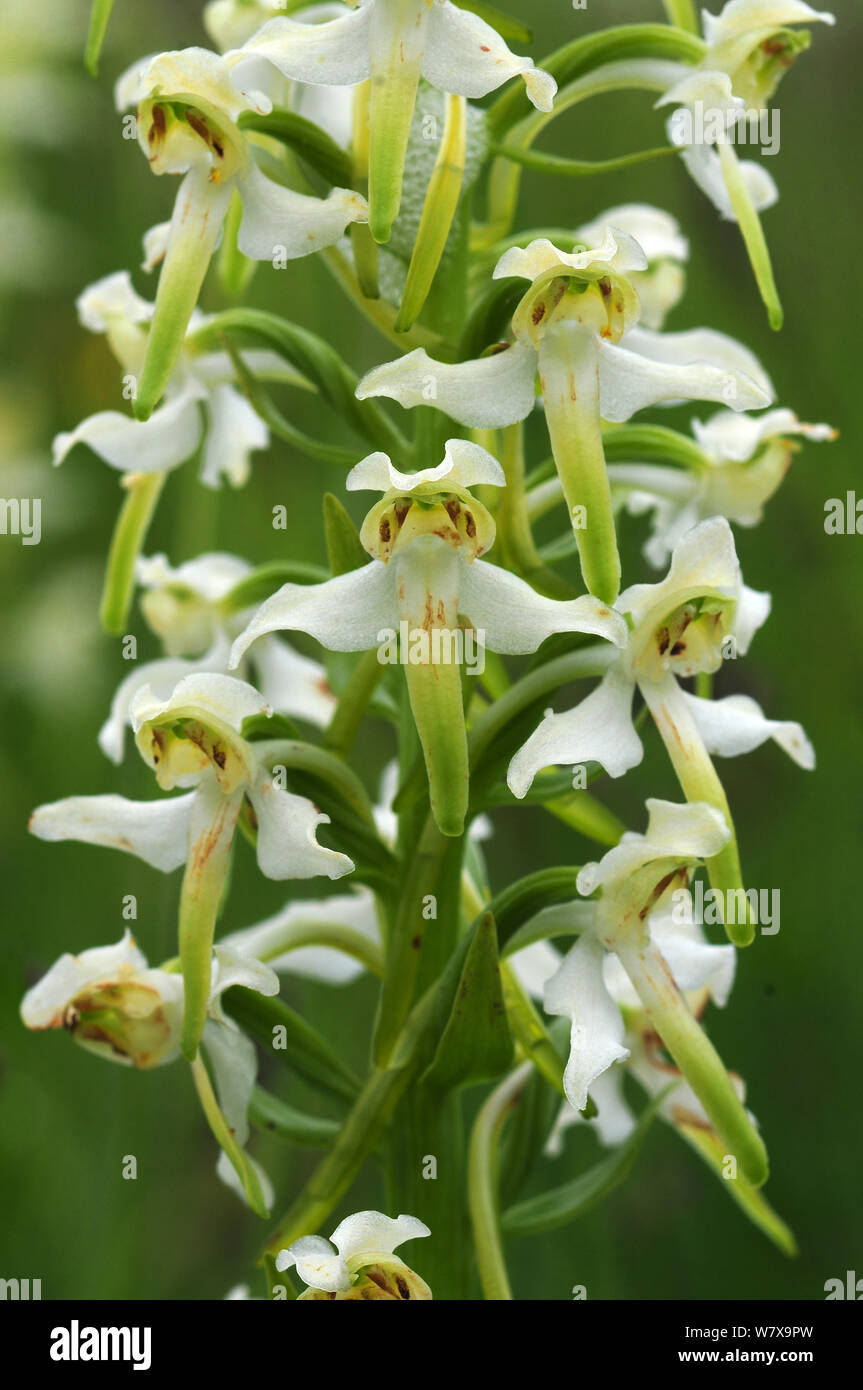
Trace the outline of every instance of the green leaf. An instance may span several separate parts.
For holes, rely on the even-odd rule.
[[[344,1064],[339,1056],[311,1025],[279,998],[264,997],[251,990],[236,986],[225,992],[223,998],[226,1012],[271,1055],[313,1086],[322,1089],[341,1100],[352,1102],[359,1092],[360,1084],[355,1074]]]
[[[220,608],[226,614],[236,613],[261,604],[286,583],[311,584],[325,581],[329,576],[327,571],[322,567],[298,561],[273,561],[257,567],[236,584],[220,602]]]
[[[676,146],[663,146],[603,160],[576,160],[519,146],[504,143],[492,147],[491,153],[537,171],[561,177],[578,178],[613,172],[672,154],[679,154]]]
[[[227,310],[210,318],[205,325],[187,338],[186,347],[194,353],[223,349],[225,334],[234,339],[239,347],[267,347],[286,360],[317,388],[323,399],[359,435],[395,458],[407,451],[406,441],[375,401],[358,401],[355,396],[358,378],[328,343],[320,336],[267,311],[243,308]]]
[[[633,1166],[664,1097],[665,1091],[645,1108],[634,1131],[626,1141],[610,1155],[568,1183],[510,1207],[503,1215],[501,1225],[505,1234],[521,1237],[548,1232],[568,1223],[602,1201],[625,1180]]]
[[[97,75],[100,55],[113,7],[113,0],[92,0],[88,31],[85,50],[85,64],[92,77]]]
[[[666,59],[691,64],[700,62],[706,51],[706,44],[699,37],[667,25],[646,23],[615,27],[582,36],[565,45],[547,57],[540,60],[538,65],[553,76],[560,87],[606,64],[643,58]],[[514,84],[487,110],[491,128],[498,139],[517,122],[531,114],[533,109],[521,88]]]
[[[458,347],[457,360],[462,361],[472,360],[481,356],[489,347],[505,339],[513,313],[525,292],[525,282],[511,277],[494,282],[482,296],[471,311]]]
[[[337,144],[329,134],[313,122],[288,109],[276,108],[266,115],[251,111],[243,112],[237,121],[241,129],[255,132],[277,140],[292,150],[307,165],[333,187],[351,188],[353,179],[353,164],[350,155]]]
[[[335,1120],[311,1116],[295,1109],[257,1085],[253,1091],[249,1106],[249,1120],[260,1130],[295,1144],[315,1148],[329,1148],[340,1131],[341,1125]]]
[[[550,1086],[539,1070],[534,1070],[520,1095],[518,1103],[513,1110],[501,1145],[500,1162],[500,1202],[504,1208],[512,1203],[530,1175],[542,1154],[561,1104],[559,1092]]]
[[[427,1084],[446,1091],[460,1085],[497,1077],[512,1064],[513,1043],[508,1025],[498,958],[497,935],[494,918],[487,913],[480,921],[463,966],[450,1015],[430,1066],[421,1078]]]
[[[362,545],[357,527],[342,503],[333,493],[324,494],[323,505],[325,534],[330,570],[333,577],[353,571],[369,563],[369,556]]]

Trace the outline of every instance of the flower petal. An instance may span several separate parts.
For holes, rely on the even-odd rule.
[[[205,715],[209,714],[239,732],[245,718],[260,714],[268,715],[272,713],[263,696],[249,684],[232,676],[207,672],[185,676],[175,687],[167,700],[159,701],[154,692],[146,687],[142,688],[133,699],[130,710],[131,726],[136,734],[145,723],[164,720],[173,713],[179,714],[190,709]]]
[[[360,1212],[343,1220],[332,1234],[330,1238],[342,1258],[355,1266],[366,1255],[391,1255],[398,1246],[410,1240],[431,1235],[429,1228],[418,1218],[406,1215],[391,1218],[377,1211],[370,1210]]]
[[[563,1136],[566,1130],[574,1125],[586,1123],[595,1131],[603,1147],[614,1147],[623,1143],[631,1134],[636,1126],[636,1119],[623,1095],[624,1067],[615,1065],[594,1080],[590,1088],[591,1097],[597,1107],[598,1113],[594,1118],[588,1121],[568,1104],[562,1104],[544,1151],[550,1157],[559,1156],[563,1151]]]
[[[326,198],[317,198],[298,193],[271,180],[251,160],[246,170],[238,179],[243,205],[243,215],[238,234],[238,245],[241,252],[254,260],[271,260],[277,255],[288,260],[303,257],[332,244],[340,238],[349,223],[367,220],[368,210],[365,199],[348,189],[333,188]]]
[[[639,763],[643,756],[643,746],[632,722],[631,707],[635,686],[614,663],[598,687],[574,708],[562,714],[548,714],[511,761],[507,776],[508,785],[515,796],[523,797],[537,773],[545,766],[597,762],[613,777],[621,776]]]
[[[720,157],[714,148],[706,144],[692,144],[681,150],[680,158],[691,178],[708,198],[725,221],[738,221],[728,190]],[[762,212],[775,205],[779,198],[779,190],[773,177],[764,165],[751,160],[741,160],[739,164],[739,175],[744,185],[750,202],[757,212]]]
[[[221,1006],[221,996],[228,989],[236,985],[253,990],[265,996],[279,994],[280,982],[273,969],[253,956],[223,941],[214,947],[209,1013],[214,1020],[230,1029],[235,1029],[236,1025],[224,1015]]]
[[[577,875],[577,888],[581,895],[588,896],[601,886],[607,894],[619,886],[623,889],[640,870],[658,860],[684,865],[699,862],[716,854],[728,843],[731,833],[722,813],[705,803],[675,803],[649,798],[646,803],[649,816],[647,834],[629,832],[597,862],[586,864]]]
[[[355,85],[367,79],[370,71],[369,36],[372,5],[365,4],[323,24],[306,23],[279,16],[264,24],[242,47],[227,54],[226,58],[233,68],[234,80],[243,85],[245,59],[265,58],[286,77],[299,82],[329,86]]]
[[[559,249],[547,238],[537,238],[524,247],[512,247],[505,252],[495,266],[493,278],[519,277],[533,281],[552,272],[581,271],[599,274],[606,267],[625,273],[632,271],[644,271],[648,264],[646,254],[634,237],[618,228],[604,224],[600,230],[600,238],[592,249],[568,253]]]
[[[117,849],[130,853],[163,872],[171,872],[186,861],[187,835],[195,792],[183,796],[148,802],[136,802],[115,794],[73,797],[38,807],[31,817],[29,829],[38,839],[53,842],[70,840]]]
[[[296,1266],[298,1276],[306,1285],[328,1292],[345,1291],[350,1288],[351,1278],[345,1262],[333,1249],[329,1242],[318,1236],[307,1236],[299,1239],[286,1249],[280,1251],[276,1259],[276,1270],[283,1271]]]
[[[203,485],[217,489],[225,478],[233,487],[240,487],[249,477],[251,451],[265,449],[269,444],[269,430],[249,403],[239,392],[229,385],[220,385],[210,391],[207,402],[208,428],[204,449],[200,478]]]
[[[138,948],[128,927],[121,940],[112,946],[91,948],[76,955],[64,953],[38,982],[25,995],[20,1008],[22,1020],[27,1028],[40,1030],[60,1026],[65,1009],[86,986],[119,973],[130,975],[147,970],[147,961]]]
[[[467,13],[446,0],[438,0],[430,8],[422,73],[426,80],[441,91],[472,98],[482,97],[515,76],[523,76],[529,100],[541,111],[552,110],[557,84],[549,74],[535,67],[532,58],[513,55],[497,32],[478,16]]]
[[[288,644],[275,637],[266,637],[256,644],[253,656],[257,684],[268,703],[276,711],[303,719],[322,728],[327,726],[338,703],[329,685],[323,666],[293,650]]]
[[[393,576],[381,561],[374,562],[317,585],[286,584],[264,603],[232,647],[230,666],[235,667],[253,641],[264,634],[282,630],[305,631],[332,650],[347,651],[367,650],[377,646],[382,629],[398,630],[398,613]]]
[[[302,879],[323,874],[332,879],[338,878],[354,869],[353,861],[346,855],[319,845],[315,837],[316,827],[330,822],[329,817],[317,811],[312,802],[276,786],[268,775],[264,774],[255,786],[249,788],[248,795],[256,814],[258,825],[257,854],[259,867],[266,877],[276,880],[293,878]]]
[[[599,339],[600,406],[603,418],[615,422],[626,421],[639,410],[658,403],[692,399],[715,400],[739,411],[769,405],[771,397],[756,378],[732,364],[735,354],[727,350],[733,340],[701,330],[693,334],[655,334],[649,329],[633,328],[618,345]],[[747,352],[745,359],[751,367],[754,361]]]
[[[727,519],[713,516],[685,534],[675,547],[667,576],[660,583],[632,585],[619,596],[617,607],[621,612],[630,614],[636,629],[662,617],[682,604],[700,595],[736,597],[739,589],[739,568],[733,534]]]
[[[553,600],[540,595],[525,581],[503,569],[481,560],[464,564],[459,599],[459,610],[483,636],[484,645],[502,654],[534,652],[549,635],[562,632],[584,632],[604,638],[618,646],[625,645],[627,633],[625,622],[620,615],[599,600],[587,595],[571,600]]]
[[[612,207],[592,221],[578,228],[575,235],[579,241],[589,246],[598,244],[607,226],[621,230],[634,240],[643,251],[649,266],[655,262],[666,259],[684,262],[689,259],[689,241],[682,235],[678,221],[666,211],[648,204],[633,203]]]
[[[359,383],[355,394],[360,400],[383,395],[407,408],[419,405],[432,405],[448,416],[472,428],[495,428],[510,425],[526,418],[535,406],[537,359],[533,347],[516,343],[479,359],[455,364],[439,362],[429,357],[424,349],[417,349],[396,360],[373,369]]]
[[[346,486],[349,491],[374,490],[385,492],[392,490],[407,492],[420,485],[445,479],[458,486],[469,487],[479,484],[505,485],[505,476],[500,465],[487,450],[472,442],[460,439],[451,439],[446,442],[444,460],[434,468],[427,468],[411,474],[405,474],[394,468],[387,454],[380,452],[369,455],[354,467],[348,475]]]
[[[564,1074],[564,1086],[569,1103],[577,1110],[583,1110],[587,1102],[589,1088],[612,1064],[629,1057],[629,1049],[623,1045],[624,1025],[620,1010],[608,993],[603,980],[604,948],[592,933],[585,933],[568,952],[557,972],[546,985],[544,1006],[547,1013],[569,1017],[572,1022],[569,1057]]]
[[[198,661],[169,657],[146,663],[132,670],[119,686],[113,698],[109,715],[98,735],[99,745],[106,756],[119,766],[123,759],[126,730],[130,723],[130,708],[138,692],[146,686],[150,688],[157,699],[167,701],[180,680],[196,672],[209,672],[226,668],[229,649],[227,638],[219,637],[213,647]]]
[[[288,903],[280,912],[253,926],[230,934],[221,944],[251,956],[270,955],[273,944],[283,939],[285,930],[294,924],[317,923],[334,923],[351,926],[376,943],[380,943],[380,931],[373,895],[366,888],[322,899]],[[363,973],[364,968],[360,962],[340,951],[321,946],[309,946],[290,951],[269,961],[272,970],[339,985],[348,983]]]
[[[228,1026],[210,1019],[205,1026],[202,1041],[212,1066],[219,1105],[229,1128],[240,1146],[244,1146],[249,1136],[248,1107],[257,1074],[257,1054],[253,1042],[237,1028]]]
[[[794,721],[778,721],[767,719],[755,700],[745,695],[733,695],[717,700],[706,700],[684,692],[684,697],[709,753],[731,757],[751,752],[769,739],[775,741],[801,769],[812,770],[815,766],[815,752],[802,726]]]
[[[185,462],[197,449],[201,436],[201,419],[198,402],[207,393],[199,383],[189,382],[179,394],[156,410],[146,422],[140,422],[117,411],[100,412],[82,421],[74,431],[59,434],[52,443],[53,463],[59,465],[77,443],[85,443],[109,465],[123,472],[145,473],[170,471]]]

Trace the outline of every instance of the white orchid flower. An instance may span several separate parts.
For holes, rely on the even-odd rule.
[[[691,470],[657,464],[611,464],[608,469],[614,495],[622,493],[632,515],[652,511],[652,533],[644,548],[645,557],[658,569],[666,564],[677,542],[695,525],[712,516],[723,516],[742,527],[753,527],[762,521],[765,503],[774,495],[790,468],[798,438],[818,442],[836,439],[836,433],[828,424],[804,424],[788,409],[777,409],[758,416],[742,416],[723,410],[704,423],[694,419],[692,427],[704,464]]]
[[[441,411],[471,428],[499,428],[525,419],[534,409],[538,371],[553,454],[571,517],[588,591],[611,604],[618,595],[620,575],[610,491],[601,439],[601,421],[623,422],[648,405],[683,399],[714,399],[739,412],[770,404],[770,385],[755,357],[728,337],[707,330],[663,335],[638,327],[639,301],[630,275],[647,270],[647,257],[631,235],[607,226],[602,243],[593,249],[564,253],[545,238],[506,251],[495,268],[495,278],[520,277],[532,282],[512,318],[514,341],[478,360],[452,364],[436,362],[422,348],[372,370],[358,385],[357,397],[388,396],[406,407],[432,403]]]
[[[150,969],[128,928],[119,942],[112,946],[91,948],[76,955],[65,953],[25,995],[19,1012],[26,1027],[32,1030],[66,1029],[82,1047],[112,1061],[147,1070],[174,1060],[178,1056],[183,1009],[183,984],[181,976],[159,969]]]
[[[98,736],[102,751],[118,765],[122,760],[131,706],[138,691],[149,684],[158,697],[166,700],[181,678],[200,673],[227,673],[231,641],[248,617],[248,610],[227,614],[222,606],[223,599],[253,569],[247,562],[230,554],[217,552],[202,555],[173,568],[163,554],[138,559],[137,576],[142,588],[141,607],[151,629],[160,637],[168,656],[136,666],[116,689],[108,717]],[[299,654],[279,638],[266,638],[256,645],[253,655],[255,685],[273,710],[326,727],[337,705],[322,665]]]
[[[329,821],[307,800],[280,787],[262,760],[267,745],[249,743],[240,735],[244,718],[272,713],[265,700],[252,686],[228,676],[205,674],[184,677],[165,701],[148,688],[137,691],[129,712],[139,751],[153,769],[161,788],[195,787],[184,796],[140,804],[115,795],[74,797],[36,809],[29,827],[38,838],[54,841],[71,839],[121,849],[168,873],[186,863],[180,906],[179,938],[185,988],[183,1051],[191,1061],[205,1022],[213,933],[237,822],[243,811],[257,832],[257,861],[264,876],[278,880],[319,875],[337,879],[354,868],[349,857],[317,844],[316,829]]]
[[[244,82],[244,58],[254,73],[264,57],[290,80],[321,86],[353,86],[370,80],[369,133],[370,226],[377,241],[387,241],[400,204],[408,138],[421,76],[443,92],[470,98],[481,98],[515,76],[523,77],[530,101],[541,110],[550,111],[557,88],[552,76],[535,67],[531,59],[514,56],[491,25],[446,0],[360,0],[355,7],[343,9],[340,17],[317,25],[282,16],[269,21],[242,48],[227,56],[237,64],[237,78]]]
[[[237,246],[250,259],[271,259],[277,249],[285,259],[306,256],[338,240],[348,223],[367,219],[366,201],[349,189],[333,189],[325,200],[302,195],[267,177],[255,161],[255,146],[238,124],[245,111],[269,112],[272,103],[261,87],[261,71],[250,72],[257,89],[240,90],[239,72],[229,55],[220,56],[200,47],[150,56],[127,71],[116,84],[116,103],[120,110],[136,105],[138,141],[154,173],[184,175],[177,197],[134,407],[137,418],[147,420],[171,380],[182,341],[234,191],[243,203]]]
[[[32,1030],[63,1028],[84,1048],[113,1061],[143,1069],[164,1065],[179,1058],[184,1007],[183,976],[170,970],[149,968],[129,929],[115,946],[91,948],[76,955],[64,954],[25,996],[21,1005],[22,1022]],[[264,1172],[246,1155],[238,1155],[248,1140],[248,1106],[257,1071],[255,1046],[221,1010],[221,995],[235,984],[270,996],[279,992],[278,976],[267,966],[222,945],[216,948],[212,959],[206,1021],[202,1042],[212,1066],[222,1119],[232,1137],[231,1154],[223,1150],[218,1166],[219,1175],[245,1199],[257,1196],[248,1189],[249,1171],[254,1172],[264,1209],[271,1205],[272,1190]],[[206,1080],[202,1100],[209,1120],[214,1115],[207,1103]],[[202,1076],[195,1076],[201,1092]]]
[[[586,247],[601,244],[606,227],[616,227],[634,239],[644,252],[647,262],[646,270],[631,270],[629,278],[638,295],[640,306],[639,322],[648,329],[660,331],[667,316],[680,300],[685,289],[685,266],[689,259],[689,242],[682,234],[678,221],[665,211],[647,204],[616,205],[576,230],[575,239]]]
[[[720,812],[705,803],[679,805],[665,801],[647,800],[649,817],[646,835],[628,833],[599,862],[586,865],[577,876],[578,891],[585,897],[600,891],[594,916],[545,988],[545,1011],[571,1019],[570,1053],[563,1079],[568,1099],[575,1109],[584,1110],[591,1085],[612,1067],[630,1057],[621,1007],[605,980],[606,951],[614,954],[632,987],[637,1005],[644,1009],[663,1044],[698,1097],[710,1121],[752,1185],[763,1183],[767,1170],[765,1149],[722,1063],[695,1018],[683,991],[708,991],[724,1000],[733,977],[733,947],[712,947],[686,926],[673,930],[667,920],[653,926],[650,915],[667,903],[675,886],[685,885],[691,869],[715,857],[730,840],[730,829]]]
[[[675,80],[656,104],[677,107],[668,123],[669,139],[681,149],[681,158],[691,177],[725,219],[739,222],[763,300],[774,328],[782,326],[782,308],[757,214],[776,203],[779,193],[773,177],[761,163],[738,159],[733,143],[743,137],[775,154],[779,141],[778,131],[766,133],[761,118],[783,75],[809,43],[809,32],[797,33],[788,26],[811,22],[836,23],[833,14],[817,11],[801,0],[728,0],[718,17],[703,11],[706,53],[696,69]]]
[[[730,526],[724,518],[715,517],[690,530],[675,547],[667,577],[658,583],[632,586],[620,596],[617,610],[628,618],[628,642],[611,664],[601,684],[575,708],[563,714],[550,713],[512,759],[507,780],[515,796],[523,797],[538,771],[550,764],[598,762],[612,777],[618,777],[640,763],[644,750],[632,720],[632,698],[638,687],[662,736],[681,786],[689,801],[708,801],[733,825],[726,797],[708,754],[735,756],[773,739],[801,768],[812,769],[815,754],[800,724],[767,720],[754,699],[734,695],[718,700],[703,699],[682,690],[677,679],[718,670],[724,658],[746,653],[752,638],[769,614],[770,598],[743,585]],[[740,864],[734,836],[708,867],[713,886],[721,891],[740,888]],[[728,933],[738,945],[752,940],[751,924],[736,924]]]
[[[265,920],[232,933],[223,939],[220,944],[267,962],[273,970],[333,985],[347,985],[363,973],[372,958],[381,952],[381,931],[373,892],[360,886],[354,892],[304,901],[293,901]],[[331,936],[334,945],[324,944]]]
[[[145,422],[116,410],[100,412],[82,421],[73,431],[58,434],[53,443],[53,462],[58,466],[78,443],[85,444],[111,467],[130,474],[168,473],[202,450],[200,480],[206,487],[217,488],[225,481],[238,488],[248,480],[251,453],[268,447],[270,432],[235,385],[235,369],[227,352],[195,353],[183,343],[165,390],[165,401]],[[137,294],[127,271],[107,275],[84,290],[77,300],[79,322],[91,332],[104,334],[124,374],[125,389],[132,392],[143,368],[155,305]],[[261,379],[281,381],[297,379],[275,353],[257,350],[244,353],[245,364]],[[194,311],[188,325],[190,333],[206,326],[207,317]],[[151,237],[151,254],[156,254]]]
[[[433,812],[444,834],[461,834],[467,805],[468,771],[460,666],[466,660],[469,636],[479,654],[487,647],[502,653],[533,652],[553,632],[582,630],[622,644],[626,637],[621,618],[589,595],[564,603],[539,596],[522,579],[478,559],[493,543],[495,528],[490,514],[467,490],[475,483],[502,485],[505,479],[498,463],[480,446],[461,440],[449,440],[442,464],[413,474],[401,474],[383,453],[371,454],[353,469],[346,484],[350,490],[371,488],[386,494],[362,524],[361,539],[373,563],[315,586],[286,585],[264,603],[232,649],[231,664],[235,667],[256,638],[283,629],[306,631],[332,650],[361,651],[377,647],[380,660],[399,660],[405,669],[413,713],[425,754]]]
[[[364,1211],[344,1219],[332,1234],[329,1241],[317,1236],[304,1236],[278,1253],[276,1260],[276,1270],[284,1271],[295,1267],[299,1276],[308,1287],[331,1295],[347,1292],[367,1267],[382,1267],[382,1271],[398,1278],[400,1272],[413,1274],[399,1257],[394,1254],[395,1249],[407,1241],[431,1235],[429,1228],[416,1217],[402,1215],[393,1219],[377,1211]],[[401,1297],[431,1297],[430,1292],[420,1294],[402,1293]]]

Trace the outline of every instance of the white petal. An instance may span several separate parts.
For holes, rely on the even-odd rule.
[[[149,420],[142,422],[116,411],[100,412],[82,421],[74,431],[60,434],[53,440],[52,451],[55,465],[59,465],[77,443],[85,443],[109,465],[124,472],[168,472],[185,462],[197,449],[201,435],[201,418],[198,402],[206,392],[199,384],[190,382],[181,393],[154,411]]]
[[[241,252],[255,260],[271,260],[277,255],[289,260],[305,256],[332,244],[340,238],[349,223],[367,220],[368,210],[365,199],[350,190],[333,188],[325,199],[300,194],[270,180],[252,160],[246,171],[238,178],[243,204],[243,215],[238,235],[238,245]]]
[[[637,325],[627,332],[624,342],[641,356],[666,364],[679,365],[704,362],[725,369],[731,378],[739,375],[753,381],[765,397],[772,398],[774,393],[772,383],[758,357],[735,338],[714,330],[700,328],[676,332],[655,332]],[[728,401],[732,409],[740,409],[739,405]]]
[[[286,643],[275,637],[266,637],[256,644],[253,656],[257,684],[268,703],[275,711],[304,719],[322,728],[328,725],[338,702],[328,683],[326,672],[320,664],[296,652]]]
[[[209,1019],[206,1023],[202,1040],[214,1073],[215,1087],[220,1107],[229,1128],[240,1145],[244,1146],[249,1136],[248,1107],[257,1074],[257,1054],[253,1042],[240,1030]]]
[[[232,80],[231,64],[228,59],[202,47],[190,47],[158,54],[133,66],[119,80],[115,89],[117,109],[124,109],[154,95],[167,99],[174,95],[187,100],[198,98],[209,107],[233,121],[250,106],[250,101]]]
[[[136,577],[140,585],[149,589],[169,586],[187,588],[206,600],[215,603],[221,599],[242,579],[250,573],[251,567],[247,562],[227,552],[209,552],[174,567],[162,553],[147,557],[140,557],[136,567]]]
[[[364,966],[360,962],[340,951],[326,947],[308,946],[289,951],[277,957],[272,957],[272,952],[284,938],[285,931],[294,925],[322,923],[333,923],[354,928],[376,944],[380,944],[380,930],[373,894],[362,887],[357,891],[320,899],[289,903],[282,911],[251,927],[232,933],[220,943],[250,956],[268,956],[271,970],[338,985],[348,983],[364,972]]]
[[[109,715],[98,735],[99,745],[107,757],[117,765],[123,761],[125,732],[130,723],[129,713],[132,702],[139,691],[146,686],[150,688],[157,700],[167,700],[179,681],[186,676],[197,672],[212,671],[226,668],[230,645],[225,637],[219,637],[213,647],[197,662],[170,657],[143,664],[137,667],[122,681],[113,698]]]
[[[644,749],[632,722],[631,707],[635,687],[616,662],[606,674],[599,686],[573,709],[561,714],[547,714],[543,721],[511,761],[507,776],[508,785],[516,797],[523,797],[537,773],[546,766],[597,762],[613,777],[619,777],[640,763]]]
[[[548,941],[539,941],[511,955],[508,961],[519,982],[532,998],[542,1000],[546,984],[562,963],[560,953]]]
[[[296,1266],[298,1276],[306,1285],[328,1292],[345,1291],[350,1288],[350,1275],[345,1262],[333,1249],[329,1242],[317,1236],[306,1236],[296,1241],[276,1257],[276,1270],[283,1271]]]
[[[270,431],[246,399],[230,385],[221,385],[211,391],[207,400],[208,426],[200,476],[202,484],[217,489],[225,479],[235,487],[244,484],[250,474],[250,452],[268,447]]]
[[[737,410],[754,409],[769,404],[770,398],[756,381],[741,371],[716,362],[694,357],[682,362],[645,355],[643,337],[651,330],[633,329],[618,345],[599,339],[600,407],[603,418],[613,422],[624,422],[640,410],[657,403],[689,399],[712,400],[724,403]],[[670,338],[688,338],[690,335],[664,335]]]
[[[286,584],[265,602],[234,644],[230,665],[235,667],[251,643],[264,634],[282,630],[304,631],[332,650],[349,651],[367,650],[378,646],[382,629],[398,630],[398,614],[393,576],[381,561],[374,562],[320,584],[310,585]]]
[[[128,272],[124,271],[108,275],[86,288],[75,301],[80,325],[95,333],[106,333],[112,319],[119,319],[128,323],[138,324],[148,322],[153,316],[154,306],[136,293]]]
[[[705,803],[672,803],[649,798],[646,803],[649,814],[648,828],[645,835],[629,832],[598,861],[584,865],[577,877],[577,887],[580,894],[588,896],[601,886],[610,894],[619,885],[623,890],[637,872],[658,860],[668,860],[683,865],[699,862],[718,853],[728,841],[731,833],[721,813]]]
[[[186,839],[195,792],[180,797],[148,802],[136,802],[115,794],[74,797],[41,806],[32,815],[29,828],[37,838],[52,842],[70,840],[117,849],[130,853],[163,872],[170,872],[186,861]]]
[[[474,98],[482,97],[516,75],[524,77],[528,98],[540,111],[552,110],[557,84],[551,76],[535,66],[531,58],[514,56],[497,32],[477,16],[467,13],[445,0],[438,0],[430,6],[425,52],[422,64],[422,72],[427,81],[442,91]]]
[[[128,928],[119,942],[111,946],[90,948],[77,955],[66,953],[59,958],[50,969],[25,995],[20,1008],[22,1021],[29,1029],[45,1029],[58,1026],[65,1009],[85,987],[97,981],[118,976],[130,977],[147,970],[147,962]]]
[[[232,1029],[237,1026],[225,1016],[221,1007],[221,995],[235,984],[267,996],[277,995],[281,986],[278,977],[270,966],[225,941],[215,946],[213,956],[211,993],[208,1007],[211,1017],[224,1026]]]
[[[627,233],[642,249],[649,264],[666,259],[684,262],[689,259],[689,241],[682,235],[678,221],[666,211],[647,204],[635,203],[616,206],[603,213],[591,222],[578,228],[575,234],[578,241],[591,245],[598,244],[605,228],[610,225]]]
[[[772,600],[770,593],[755,590],[742,583],[739,592],[734,624],[734,634],[739,654],[746,654],[756,633],[766,621],[770,613]]]
[[[703,10],[704,35],[710,51],[708,61],[723,61],[731,70],[746,59],[752,49],[776,30],[791,24],[818,21],[833,25],[837,21],[831,13],[817,11],[802,0],[728,0],[718,17]]]
[[[448,479],[452,484],[467,487],[479,484],[505,485],[505,476],[501,467],[488,451],[473,442],[452,438],[446,442],[444,459],[439,465],[410,474],[403,473],[393,467],[388,455],[382,452],[373,453],[356,465],[348,475],[346,483],[347,491],[374,490],[384,492],[395,490],[408,492],[423,484]]]
[[[247,791],[258,821],[257,855],[259,867],[266,877],[277,880],[306,878],[323,874],[332,879],[338,878],[354,869],[353,861],[345,855],[319,845],[315,837],[317,826],[329,823],[329,817],[317,811],[312,802],[276,786],[266,773],[257,784]]]
[[[153,271],[164,259],[167,252],[171,229],[171,222],[167,221],[154,225],[145,232],[142,239],[142,246],[144,257],[141,268],[148,273]]]
[[[777,408],[757,416],[721,411],[705,422],[692,420],[693,434],[701,449],[716,463],[728,461],[745,462],[751,459],[762,443],[776,439],[800,436],[815,442],[831,441],[837,434],[828,424],[808,424],[800,421],[792,410]]]
[[[602,972],[604,949],[592,933],[585,933],[569,951],[556,974],[546,985],[544,1006],[547,1013],[569,1017],[572,1021],[569,1057],[564,1075],[564,1082],[567,1098],[575,1109],[582,1110],[586,1104],[590,1087],[613,1063],[629,1057],[629,1049],[623,1045],[624,1025],[620,1011],[606,990]]]
[[[594,1081],[590,1089],[591,1098],[597,1106],[598,1114],[592,1119],[586,1122],[583,1116],[566,1103],[562,1105],[545,1147],[545,1153],[551,1157],[559,1156],[563,1151],[563,1133],[574,1125],[587,1123],[597,1134],[601,1144],[606,1147],[614,1147],[626,1141],[636,1127],[636,1119],[623,1095],[624,1067],[615,1064]]]
[[[684,992],[706,989],[718,1007],[724,1007],[733,985],[736,967],[736,951],[733,945],[713,945],[705,940],[699,928],[675,923],[671,910],[652,914],[648,921],[651,938],[663,956],[679,989]]]
[[[593,249],[569,253],[560,250],[548,238],[539,238],[531,241],[526,248],[512,247],[506,251],[496,265],[492,278],[519,277],[534,281],[550,272],[570,270],[600,273],[607,267],[623,272],[646,270],[648,263],[644,250],[632,236],[618,228],[605,225],[601,229],[601,239]]]
[[[219,1156],[216,1167],[217,1174],[221,1181],[238,1195],[245,1204],[247,1200],[242,1182],[227,1154],[223,1150]],[[274,1202],[275,1194],[273,1186],[267,1174],[260,1164],[247,1154],[246,1161],[257,1176],[266,1209],[271,1210]]]
[[[618,646],[625,645],[627,634],[625,622],[617,612],[588,594],[573,600],[553,600],[538,594],[525,581],[503,569],[479,559],[464,565],[458,609],[484,637],[483,641],[490,649],[504,654],[534,652],[549,635],[562,632],[584,632],[604,638]]]
[[[422,349],[417,349],[397,360],[375,368],[362,379],[355,393],[360,400],[383,395],[406,407],[431,404],[446,415],[472,428],[495,428],[510,425],[526,418],[534,408],[537,359],[533,347],[516,343],[480,359],[454,364],[435,361]]]
[[[245,718],[260,714],[268,715],[272,712],[261,694],[250,685],[231,676],[208,673],[198,673],[184,677],[177,685],[167,700],[160,702],[153,691],[145,687],[138,692],[131,703],[130,716],[133,730],[136,734],[144,724],[164,719],[171,714],[191,709],[205,716],[209,714],[239,731]]]
[[[392,1219],[379,1212],[370,1210],[360,1212],[343,1220],[332,1234],[330,1238],[342,1258],[353,1263],[355,1267],[367,1255],[391,1255],[398,1246],[410,1240],[431,1235],[429,1228],[417,1218],[405,1214]]]
[[[240,49],[225,55],[234,68],[235,80],[243,82],[243,62],[246,57],[267,59],[285,76],[297,81],[320,85],[355,85],[367,79],[370,72],[369,39],[371,4],[364,5],[324,24],[306,24],[283,16],[270,20]]]
[[[712,146],[705,144],[694,144],[683,149],[680,157],[689,175],[725,220],[736,222],[737,216],[733,208],[718,153]],[[745,185],[750,202],[757,212],[762,212],[775,205],[779,198],[778,188],[771,174],[764,165],[750,160],[740,160],[739,165],[739,174]]]
[[[708,700],[684,693],[684,697],[709,753],[724,756],[737,756],[752,751],[770,739],[777,743],[797,765],[807,770],[815,769],[815,751],[800,723],[767,719],[756,701],[745,695],[733,695],[717,700]]]

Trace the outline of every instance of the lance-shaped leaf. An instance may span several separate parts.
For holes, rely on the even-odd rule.
[[[480,921],[460,974],[453,1006],[431,1064],[423,1076],[423,1081],[442,1090],[499,1076],[512,1062],[513,1046],[504,1002],[494,918],[488,913]]]

